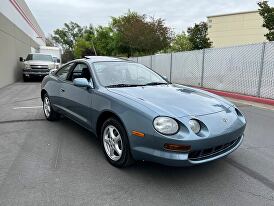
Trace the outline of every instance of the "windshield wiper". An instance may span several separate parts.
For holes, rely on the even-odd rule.
[[[116,84],[114,85],[109,85],[105,87],[109,88],[122,87],[134,87],[143,86],[145,85],[133,84]]]
[[[148,86],[152,85],[150,86],[157,85],[166,85],[170,83],[164,82],[151,82],[144,85]]]

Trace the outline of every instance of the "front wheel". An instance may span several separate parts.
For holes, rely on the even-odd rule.
[[[23,80],[24,82],[28,82],[30,79],[30,78],[24,75],[23,76]]]
[[[113,166],[118,167],[126,167],[132,164],[134,161],[131,154],[130,149],[129,143],[126,131],[123,126],[118,120],[114,118],[109,118],[111,119],[106,120],[103,125],[101,129],[101,141],[103,150],[105,155],[107,159]]]
[[[50,121],[58,120],[60,118],[60,114],[54,111],[51,105],[51,103],[48,95],[46,93],[43,98],[43,109],[46,119]]]

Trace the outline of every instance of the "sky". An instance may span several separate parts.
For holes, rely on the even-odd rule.
[[[173,29],[176,34],[186,30],[190,26],[194,25],[195,22],[206,21],[206,17],[209,16],[219,14],[231,13],[244,11],[257,10],[258,7],[256,3],[260,0],[25,0],[46,36],[51,33],[56,29],[62,27],[64,23],[71,21],[76,22],[82,26],[91,24],[95,26],[100,25],[106,26],[110,21],[110,17],[124,15],[129,9],[132,11],[136,11],[141,14],[145,14],[159,18],[165,19],[167,25]],[[270,5],[274,5],[274,0],[269,0]]]

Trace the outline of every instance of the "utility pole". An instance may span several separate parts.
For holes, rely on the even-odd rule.
[[[95,55],[96,57],[97,55],[96,49],[94,45],[93,39],[92,37],[92,42],[91,40],[92,45]],[[95,31],[93,25],[90,26],[92,26],[92,30],[95,37]]]

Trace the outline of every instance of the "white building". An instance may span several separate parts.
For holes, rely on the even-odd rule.
[[[1,0],[0,5],[0,88],[21,79],[22,75],[19,59],[19,56],[26,57],[28,53],[33,52],[37,49],[42,45],[45,45],[45,36],[42,30],[38,24],[24,0]]]

